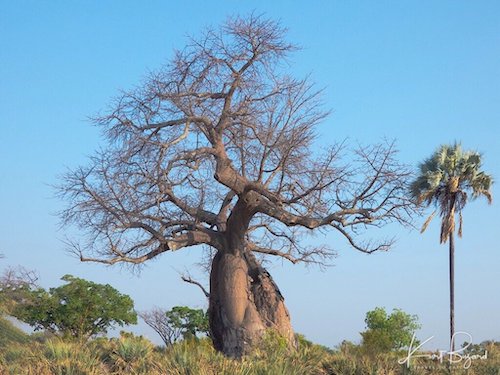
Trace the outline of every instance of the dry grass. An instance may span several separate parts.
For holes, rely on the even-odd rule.
[[[0,374],[31,375],[109,375],[113,374],[184,375],[305,375],[309,374],[314,375],[427,375],[450,374],[446,365],[435,361],[423,360],[414,361],[409,369],[397,363],[402,354],[392,353],[371,357],[360,354],[355,348],[349,351],[341,350],[333,351],[301,339],[298,351],[289,351],[280,339],[272,336],[268,337],[261,346],[250,355],[239,361],[228,359],[215,351],[208,339],[180,342],[166,349],[156,347],[146,339],[128,334],[124,334],[118,339],[101,338],[87,343],[68,342],[57,338],[51,338],[27,343],[19,342],[0,348]],[[456,375],[499,375],[500,363],[500,343],[488,346],[488,360],[473,361],[471,369],[463,370],[463,364],[455,365],[452,373]]]

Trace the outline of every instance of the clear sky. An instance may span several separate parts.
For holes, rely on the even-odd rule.
[[[0,1],[0,253],[4,254],[0,267],[20,265],[39,271],[43,287],[57,286],[65,273],[112,285],[135,300],[137,310],[180,305],[207,307],[203,294],[195,287],[182,282],[178,274],[188,269],[205,283],[208,279],[196,267],[199,252],[197,248],[161,256],[147,265],[138,276],[123,268],[83,263],[65,253],[64,236],[77,234],[59,229],[56,212],[62,208],[51,187],[65,168],[82,165],[101,141],[97,130],[85,119],[102,109],[118,91],[137,85],[148,70],[155,70],[171,57],[173,48],[183,48],[186,34],[196,35],[204,26],[220,24],[227,16],[255,11],[280,20],[289,30],[288,39],[304,47],[292,57],[290,70],[299,77],[310,73],[314,81],[325,88],[326,107],[334,111],[320,128],[323,141],[377,142],[384,138],[397,139],[401,160],[414,166],[432,153],[439,144],[461,141],[464,147],[484,153],[484,169],[500,180],[500,2],[496,1],[215,1]],[[384,230],[400,239],[392,251],[368,256],[354,251],[334,234],[318,239],[333,243],[338,252],[334,267],[324,270],[275,262],[269,267],[285,297],[295,329],[312,340],[332,347],[345,339],[359,341],[366,312],[379,305],[391,310],[396,307],[419,316],[422,327],[419,338],[435,337],[427,347],[446,349],[448,333],[448,247],[439,244],[437,220],[424,235],[394,226]],[[490,206],[481,201],[471,202],[464,212],[464,238],[456,242],[456,328],[471,333],[476,343],[486,339],[500,340],[499,248],[495,230],[499,230],[499,184],[493,187],[494,204]],[[159,342],[152,332],[141,324],[132,329]]]

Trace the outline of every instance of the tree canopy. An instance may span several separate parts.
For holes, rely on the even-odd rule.
[[[396,161],[394,144],[386,143],[358,148],[351,152],[342,144],[335,144],[322,150],[315,145],[317,135],[315,128],[329,113],[322,108],[321,92],[308,78],[296,79],[286,72],[284,62],[296,47],[285,40],[285,29],[274,21],[253,16],[231,18],[219,29],[209,28],[198,38],[190,38],[185,49],[175,52],[173,60],[156,72],[150,73],[138,87],[117,97],[105,112],[94,118],[109,145],[90,159],[90,165],[67,172],[59,191],[69,206],[60,214],[64,222],[77,224],[87,235],[87,241],[74,241],[74,249],[82,259],[108,263],[124,262],[138,264],[165,252],[202,244],[218,251],[226,246],[225,233],[244,231],[247,249],[257,253],[282,257],[294,263],[322,261],[333,253],[331,247],[324,244],[304,245],[303,238],[311,234],[311,229],[332,228],[341,233],[355,249],[365,252],[389,249],[392,239],[376,242],[360,240],[358,235],[364,228],[380,226],[393,221],[408,223],[411,204],[406,194],[406,179],[410,174],[407,168]],[[245,221],[234,220],[242,207],[248,208]]]
[[[384,308],[377,307],[374,310],[367,312],[365,320],[367,330],[361,333],[363,339],[362,344],[362,348],[368,352],[373,353],[386,352],[401,349],[409,346],[416,330],[420,328],[417,316],[408,314],[399,309],[394,309],[392,313],[388,315]]]
[[[470,198],[475,199],[483,195],[490,204],[493,198],[490,191],[493,181],[491,176],[482,171],[482,162],[480,153],[473,151],[464,151],[459,143],[451,145],[443,145],[420,165],[420,173],[411,185],[411,192],[418,202],[427,206],[435,205],[442,219],[441,222],[440,243],[446,242],[455,230],[455,217],[457,213],[459,218],[458,237],[462,237],[463,225],[462,211]],[[426,230],[436,211],[429,216],[422,228],[422,232]]]
[[[42,288],[37,288],[31,291],[26,299],[17,305],[12,314],[17,318],[29,324],[37,330],[43,329],[69,337],[78,338],[87,338],[102,333],[106,333],[108,329],[114,325],[135,324],[138,318],[133,308],[133,302],[130,297],[122,294],[109,285],[98,284],[66,274],[62,279],[67,283],[47,291]]]

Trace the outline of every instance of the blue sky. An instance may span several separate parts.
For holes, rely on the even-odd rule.
[[[169,308],[175,305],[207,306],[200,291],[180,281],[179,273],[188,270],[205,282],[206,278],[196,267],[198,248],[164,255],[147,265],[138,276],[123,268],[81,263],[64,252],[63,236],[78,234],[59,229],[56,212],[62,208],[51,187],[65,168],[83,164],[101,142],[98,131],[86,119],[106,106],[119,90],[137,85],[146,71],[157,69],[172,56],[173,48],[182,48],[187,34],[196,35],[204,26],[220,24],[227,16],[255,11],[279,20],[289,29],[288,38],[303,48],[292,56],[290,70],[299,77],[308,74],[325,90],[325,104],[333,113],[319,128],[323,141],[376,142],[384,138],[396,139],[402,161],[414,166],[432,153],[439,144],[461,141],[464,147],[484,153],[484,169],[496,177],[500,176],[500,3],[496,1],[356,1],[245,1],[134,2],[130,1],[0,1],[0,250],[7,258],[0,260],[0,270],[19,264],[39,271],[43,287],[57,286],[65,273],[113,285],[133,298],[139,311],[158,306]],[[344,339],[359,341],[365,313],[377,306],[399,308],[419,316],[422,327],[419,338],[435,337],[427,347],[445,349],[448,335],[448,248],[439,245],[437,222],[423,235],[393,226],[383,230],[400,238],[393,251],[369,256],[355,252],[334,233],[318,239],[333,243],[339,254],[333,266],[324,271],[276,262],[269,267],[286,299],[295,329],[314,341],[333,347]],[[500,188],[493,186],[494,203],[472,202],[464,211],[464,238],[456,243],[456,328],[473,334],[474,342],[500,338],[500,301],[498,291],[500,256],[494,231],[498,229]],[[142,324],[130,329],[159,340]]]

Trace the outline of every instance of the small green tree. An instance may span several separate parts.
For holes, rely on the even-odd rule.
[[[362,349],[369,354],[374,354],[386,352],[393,350],[398,350],[409,346],[416,330],[420,328],[417,316],[408,314],[399,309],[394,309],[392,313],[388,315],[384,308],[378,307],[373,310],[366,313],[365,321],[367,330],[361,333],[362,337]]]
[[[115,289],[109,285],[98,284],[66,274],[62,279],[68,283],[48,291],[41,288],[31,290],[27,299],[16,306],[12,315],[32,326],[37,330],[44,329],[51,332],[61,334],[66,337],[71,337],[79,339],[86,339],[101,333],[106,333],[108,329],[114,325],[135,324],[137,319],[132,300],[129,296],[121,294]]]
[[[171,310],[166,312],[166,317],[172,327],[179,330],[185,340],[186,339],[194,338],[198,333],[203,334],[208,334],[209,331],[208,314],[201,309],[192,309],[186,306],[174,306]]]
[[[160,308],[156,308],[150,311],[139,313],[144,322],[158,333],[166,346],[169,346],[181,338],[186,339],[195,338],[199,334],[204,334],[209,335],[209,328],[208,313],[200,309],[192,309],[186,306],[176,306],[167,311]]]

